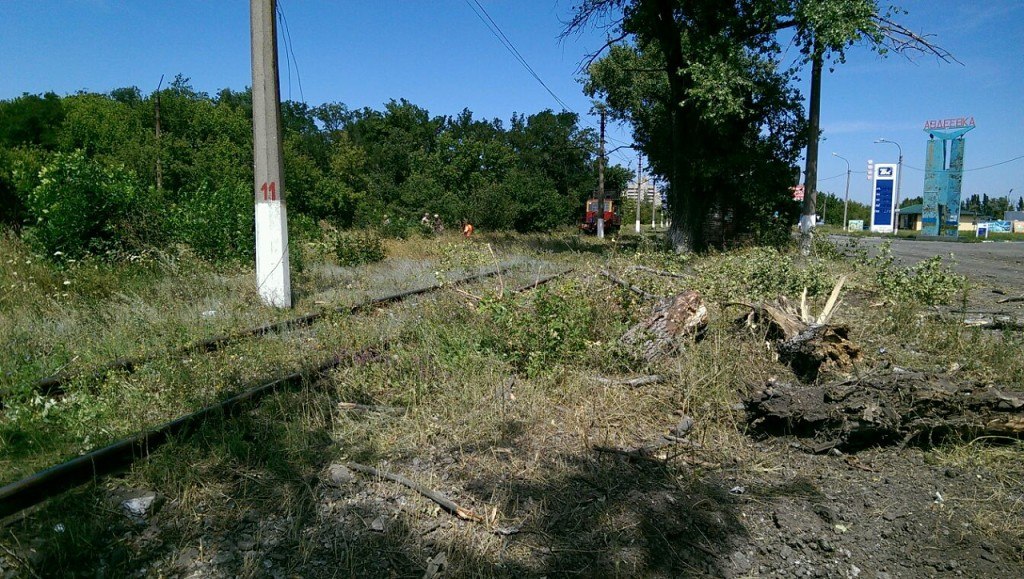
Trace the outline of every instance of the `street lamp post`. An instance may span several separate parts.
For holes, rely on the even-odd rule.
[[[851,173],[850,161],[834,152],[833,151],[832,155],[845,161],[848,169],[847,172],[846,187],[844,199],[843,229],[843,231],[848,231],[848,223],[847,219],[848,213],[848,205],[849,189]]]
[[[897,174],[897,179],[895,199],[895,215],[893,227],[893,231],[894,235],[898,233],[899,223],[899,208],[901,188],[903,155],[901,146],[896,142],[888,139],[880,138],[874,142],[877,143],[887,143],[897,145],[899,152]]]

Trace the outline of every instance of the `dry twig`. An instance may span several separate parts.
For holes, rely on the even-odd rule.
[[[461,507],[444,495],[400,475],[383,472],[377,469],[357,463],[351,462],[346,465],[351,469],[365,474],[399,483],[433,501],[450,513],[461,519],[477,522],[482,522],[483,518],[472,511]]]
[[[650,384],[654,384],[664,382],[666,378],[661,375],[647,375],[629,379],[612,379],[601,377],[593,377],[594,380],[600,383],[608,385],[622,385],[634,388]]]
[[[602,270],[600,274],[615,283],[640,296],[645,299],[654,299],[660,297],[643,290],[612,274],[606,270]]]

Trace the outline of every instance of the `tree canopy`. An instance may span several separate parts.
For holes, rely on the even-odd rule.
[[[723,245],[749,232],[765,240],[784,238],[799,208],[790,197],[796,159],[809,137],[799,91],[795,87],[799,66],[817,56],[842,61],[848,48],[861,41],[880,51],[904,48],[921,39],[892,21],[890,12],[882,13],[874,0],[586,0],[578,4],[566,33],[591,25],[607,25],[611,38],[602,51],[588,62],[584,83],[587,94],[605,99],[614,117],[632,124],[637,143],[650,159],[653,170],[669,182],[669,203],[673,219],[670,234],[676,248],[697,250]],[[790,64],[783,63],[783,36],[798,47],[803,57]]]
[[[144,96],[135,86],[102,93],[26,95],[0,103],[0,223],[21,227],[46,250],[66,253],[184,243],[211,257],[249,254],[253,236],[252,92],[224,89],[212,96],[194,89],[181,74],[163,90]],[[415,227],[424,212],[435,213],[450,224],[466,218],[482,229],[544,230],[578,221],[583,201],[597,188],[597,138],[593,130],[581,126],[576,113],[547,111],[515,115],[507,122],[477,118],[467,109],[456,115],[435,115],[404,99],[388,101],[381,109],[351,109],[339,102],[312,106],[291,100],[282,104],[286,194],[291,218],[299,225],[324,221],[336,227],[388,227],[393,235]],[[101,204],[83,205],[89,192],[110,192]],[[130,222],[133,235],[125,241],[117,238]],[[155,132],[157,102],[161,127],[159,141]],[[157,159],[161,169],[161,188],[156,188]]]

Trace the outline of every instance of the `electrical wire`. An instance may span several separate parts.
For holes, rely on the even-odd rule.
[[[277,0],[277,15],[283,27],[284,34],[281,36],[284,42],[285,48],[288,83],[288,100],[291,100],[291,69],[294,64],[297,83],[300,95],[301,102],[305,102],[300,73],[297,61],[294,52],[294,45],[291,38],[290,31],[281,1]]]
[[[1024,154],[1010,159],[984,166],[971,168],[961,170],[965,173],[987,169],[1006,164],[1022,159],[1024,159]],[[904,163],[903,167],[923,172],[926,170],[924,169],[908,165]]]
[[[553,91],[541,78],[529,63],[525,59],[508,37],[504,33],[482,5],[476,0],[464,0],[466,4],[506,49],[554,99],[563,109],[572,111],[573,109],[569,106],[557,95]]]

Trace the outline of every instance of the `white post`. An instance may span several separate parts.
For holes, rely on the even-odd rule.
[[[642,199],[642,153],[638,157],[637,187],[636,202],[636,209],[635,232],[639,234],[641,231],[641,221],[640,210]]]
[[[281,147],[282,135],[276,41],[275,0],[250,0],[252,51],[252,94],[253,110],[256,253],[256,281],[259,294],[268,305],[283,308],[291,308],[290,271],[288,249],[287,217],[283,176],[283,155]]]

